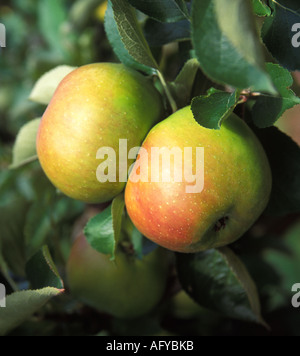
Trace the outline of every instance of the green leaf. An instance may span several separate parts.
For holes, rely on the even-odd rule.
[[[300,192],[299,188],[300,174],[300,147],[288,136],[281,132],[275,127],[271,127],[264,129],[254,129],[256,134],[260,140],[267,154],[271,167],[273,179],[272,192],[268,206],[266,210],[267,215],[282,216],[300,212]]]
[[[174,82],[170,83],[170,88],[177,104],[178,104],[178,107],[183,107],[190,104],[191,100],[192,92],[195,82],[196,77],[199,69],[199,64],[197,60],[193,58],[187,61],[179,74],[176,78]]]
[[[142,12],[151,17],[161,22],[176,22],[185,18],[188,18],[189,16],[188,10],[184,0],[128,0],[130,4]]]
[[[272,93],[276,93],[271,80],[265,70],[262,46],[257,33],[252,10],[250,2],[245,0],[194,0],[192,8],[192,38],[196,56],[205,74],[217,83],[228,85],[240,89],[247,89]]]
[[[30,100],[37,103],[48,105],[53,97],[54,93],[62,80],[71,72],[77,68],[65,65],[57,67],[46,73],[37,81],[29,97]]]
[[[48,246],[45,246],[37,252],[26,264],[26,274],[29,281],[32,289],[41,289],[47,287],[51,287],[59,289],[64,289],[64,284],[52,259]]]
[[[265,4],[262,0],[251,0],[254,12],[256,15],[264,17],[265,16],[269,16],[271,15],[271,11],[270,7]]]
[[[279,1],[272,1],[272,6],[273,10],[272,15],[265,20],[262,29],[262,37],[266,46],[274,58],[284,67],[292,71],[296,70],[300,70],[300,64],[299,47],[294,47],[292,43],[293,39],[296,43],[300,43],[299,34],[299,29],[295,32],[291,30],[295,24],[300,23],[300,15],[299,0],[281,0]]]
[[[230,93],[219,91],[215,91],[205,96],[199,96],[193,99],[191,107],[193,114],[195,119],[200,125],[210,129],[220,129],[223,121],[232,113],[237,104],[239,96],[239,92],[237,91]]]
[[[148,18],[144,26],[144,31],[146,39],[148,43],[151,47],[157,47],[162,46],[169,43],[174,42],[182,41],[190,39],[191,33],[190,22],[186,20],[181,21],[174,23],[162,23],[155,20]]]
[[[0,308],[0,334],[2,337],[24,322],[32,316],[36,312],[41,308],[52,298],[62,293],[64,290],[53,288],[46,288],[38,290],[28,290],[24,291],[16,292],[6,297],[6,308]]]
[[[112,5],[114,16],[121,39],[126,49],[131,57],[139,63],[152,68],[158,69],[158,65],[155,60],[152,54],[148,44],[144,36],[141,28],[139,24],[134,10],[126,1],[122,0],[110,0]]]
[[[275,97],[273,96],[263,95],[258,98],[253,108],[252,113],[253,122],[260,128],[265,128],[271,126],[283,115],[285,111],[291,108],[300,103],[300,98],[296,96],[294,92],[290,88],[293,84],[293,78],[289,71],[283,68],[276,64],[268,63],[267,65],[267,69],[280,95]]]
[[[37,159],[36,144],[36,139],[39,126],[41,119],[39,118],[34,120],[33,120],[23,126],[19,132],[14,145],[13,152],[13,158],[12,163],[10,167],[11,169],[15,169],[20,167]]]
[[[91,219],[86,226],[84,230],[84,233],[90,245],[96,250],[101,253],[108,254],[114,256],[115,247],[115,243],[112,216],[112,209],[110,205],[109,207],[99,214]]]
[[[127,66],[137,70],[143,71],[145,73],[150,75],[153,74],[153,69],[149,67],[139,63],[129,54],[122,41],[114,15],[111,3],[111,1],[109,0],[108,5],[105,16],[105,20],[104,24],[107,37],[116,55],[121,62]]]
[[[194,254],[177,254],[177,268],[180,281],[185,291],[198,303],[202,306],[222,314],[228,317],[264,324],[260,312],[260,304],[256,286],[244,265],[236,255],[228,248],[217,249]]]
[[[87,224],[84,230],[84,233],[90,245],[97,251],[104,254],[111,255],[112,259],[114,259],[114,255],[117,243],[119,240],[121,233],[122,220],[124,208],[125,204],[123,194],[121,194],[113,200],[112,204],[99,214],[92,218]]]

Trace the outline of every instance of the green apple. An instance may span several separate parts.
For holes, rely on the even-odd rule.
[[[83,302],[101,312],[107,313],[115,317],[127,319],[137,318],[148,313],[159,304],[165,291],[170,262],[168,251],[159,247],[141,259],[137,259],[135,256],[127,254],[118,249],[115,262],[110,260],[110,256],[102,254],[93,249],[88,243],[84,235],[80,235],[75,241],[67,264],[67,279],[71,294],[78,298]]]
[[[160,120],[163,112],[163,106],[161,96],[152,84],[151,79],[121,64],[105,63],[97,63],[80,67],[69,74],[60,84],[43,116],[39,129],[37,139],[37,152],[42,168],[50,180],[58,189],[69,197],[89,203],[103,203],[111,200],[123,190],[126,184],[128,168],[134,161],[125,156],[123,160],[119,160],[120,151],[119,147],[120,139],[125,139],[129,150],[140,145],[151,127]],[[114,152],[116,160],[115,168],[116,172],[116,179],[99,180],[97,176],[97,169],[105,160],[106,156],[98,157],[98,150],[107,147]]]
[[[155,126],[150,132],[144,142],[138,158],[130,175],[125,194],[126,208],[131,219],[139,231],[154,242],[170,250],[186,253],[192,253],[222,246],[232,243],[243,235],[259,217],[265,209],[268,202],[271,190],[272,180],[269,163],[265,153],[260,143],[252,131],[240,118],[233,114],[224,121],[220,130],[213,130],[202,127],[195,120],[189,106],[180,110]],[[156,156],[154,160],[154,149],[160,148],[169,149],[170,153],[175,146],[185,158],[182,165],[178,164],[178,160],[171,156],[170,166],[163,166],[162,156]],[[198,185],[201,189],[193,191],[191,176],[185,176],[186,171],[194,171],[195,181],[199,180]],[[171,172],[169,181],[162,181],[162,173]],[[151,179],[153,174],[161,174],[160,179],[155,181]],[[182,182],[174,178],[179,172],[182,176]],[[185,149],[190,149],[191,155],[184,156]],[[200,153],[197,159],[197,147]]]

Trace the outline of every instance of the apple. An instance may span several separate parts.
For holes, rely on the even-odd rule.
[[[136,228],[145,236],[156,243],[170,250],[185,253],[193,253],[207,249],[220,247],[234,242],[245,233],[264,211],[269,199],[272,183],[271,171],[267,157],[259,141],[249,127],[236,114],[231,114],[223,123],[220,130],[213,130],[202,127],[195,120],[189,106],[178,111],[154,127],[145,139],[125,190],[125,200],[127,211]],[[175,147],[182,152],[188,148],[193,151],[191,156],[187,155],[183,165],[179,165],[175,158],[170,160],[170,166],[162,166],[162,155],[153,160],[154,149],[162,148],[171,150]],[[191,180],[186,178],[185,171],[194,171],[195,178],[201,180],[198,185],[201,189],[193,191]],[[169,181],[163,181],[162,176],[166,171],[171,172]],[[174,179],[179,172],[183,176],[182,182]],[[197,147],[203,154],[197,158]],[[154,176],[161,175],[159,180],[150,179]],[[200,184],[203,177],[203,186]]]
[[[74,199],[89,203],[102,203],[110,201],[117,195],[124,190],[129,165],[135,162],[126,157],[125,162],[119,162],[119,139],[127,140],[128,149],[139,146],[152,126],[161,119],[163,108],[161,96],[152,84],[151,79],[121,64],[105,63],[96,63],[83,66],[73,71],[63,79],[56,91],[42,118],[37,137],[37,152],[39,160],[44,171],[53,185],[66,195]],[[98,149],[109,147],[116,155],[116,181],[108,180],[101,183],[97,177],[97,169],[105,157],[97,157]]]
[[[124,252],[120,248],[117,252],[115,261],[111,261],[109,255],[102,254],[93,249],[88,243],[84,235],[82,233],[75,241],[68,261],[66,270],[67,282],[72,295],[88,305],[98,310],[98,311],[107,313],[115,317],[125,319],[133,319],[144,315],[148,313],[159,304],[165,291],[169,268],[170,261],[168,251],[158,247],[153,251],[146,255],[142,259],[138,259],[134,256]]]

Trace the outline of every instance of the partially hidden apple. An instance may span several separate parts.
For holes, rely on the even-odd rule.
[[[261,144],[247,124],[233,113],[222,124],[220,130],[213,130],[202,127],[195,120],[189,106],[178,111],[154,127],[147,136],[142,146],[139,156],[129,177],[125,192],[125,201],[128,214],[138,230],[152,241],[170,250],[185,253],[193,253],[230,244],[242,236],[254,223],[265,209],[269,199],[272,185],[272,178],[269,163]],[[161,154],[157,163],[153,158],[155,148],[173,149],[175,147],[180,150],[185,158],[183,164],[178,164],[178,160],[171,156],[170,165],[164,165]],[[192,171],[196,179],[203,177],[203,185],[198,192],[193,192],[191,180],[185,178],[185,171]],[[162,181],[162,174],[171,171],[171,179],[167,181]],[[203,148],[202,155],[197,159],[196,148]],[[192,150],[192,155],[184,156],[184,149]],[[181,173],[182,181],[175,180],[176,173]],[[155,181],[150,178],[160,175],[160,179]]]
[[[128,167],[135,161],[125,157],[125,161],[119,162],[119,139],[127,140],[128,150],[140,145],[151,127],[160,120],[163,112],[163,106],[161,96],[152,83],[151,79],[121,64],[107,63],[96,63],[79,67],[65,77],[57,89],[42,118],[37,137],[37,151],[39,160],[44,171],[53,185],[66,195],[74,199],[89,203],[103,203],[111,200],[124,189],[127,178]],[[99,180],[97,176],[97,168],[108,158],[103,154],[97,157],[98,149],[107,148],[115,155],[116,163],[115,179]]]
[[[68,284],[72,295],[88,305],[101,312],[107,313],[115,317],[125,319],[131,319],[140,317],[150,312],[159,304],[165,292],[170,263],[169,254],[167,250],[158,247],[153,251],[139,259],[132,255],[126,253],[119,249],[117,252],[115,261],[111,261],[109,255],[102,254],[93,249],[88,243],[84,235],[82,233],[75,241],[68,260],[66,272]]]

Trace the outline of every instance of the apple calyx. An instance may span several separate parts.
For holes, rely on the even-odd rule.
[[[221,231],[221,230],[226,228],[229,218],[230,217],[226,216],[218,220],[214,226],[214,231],[217,232]]]

